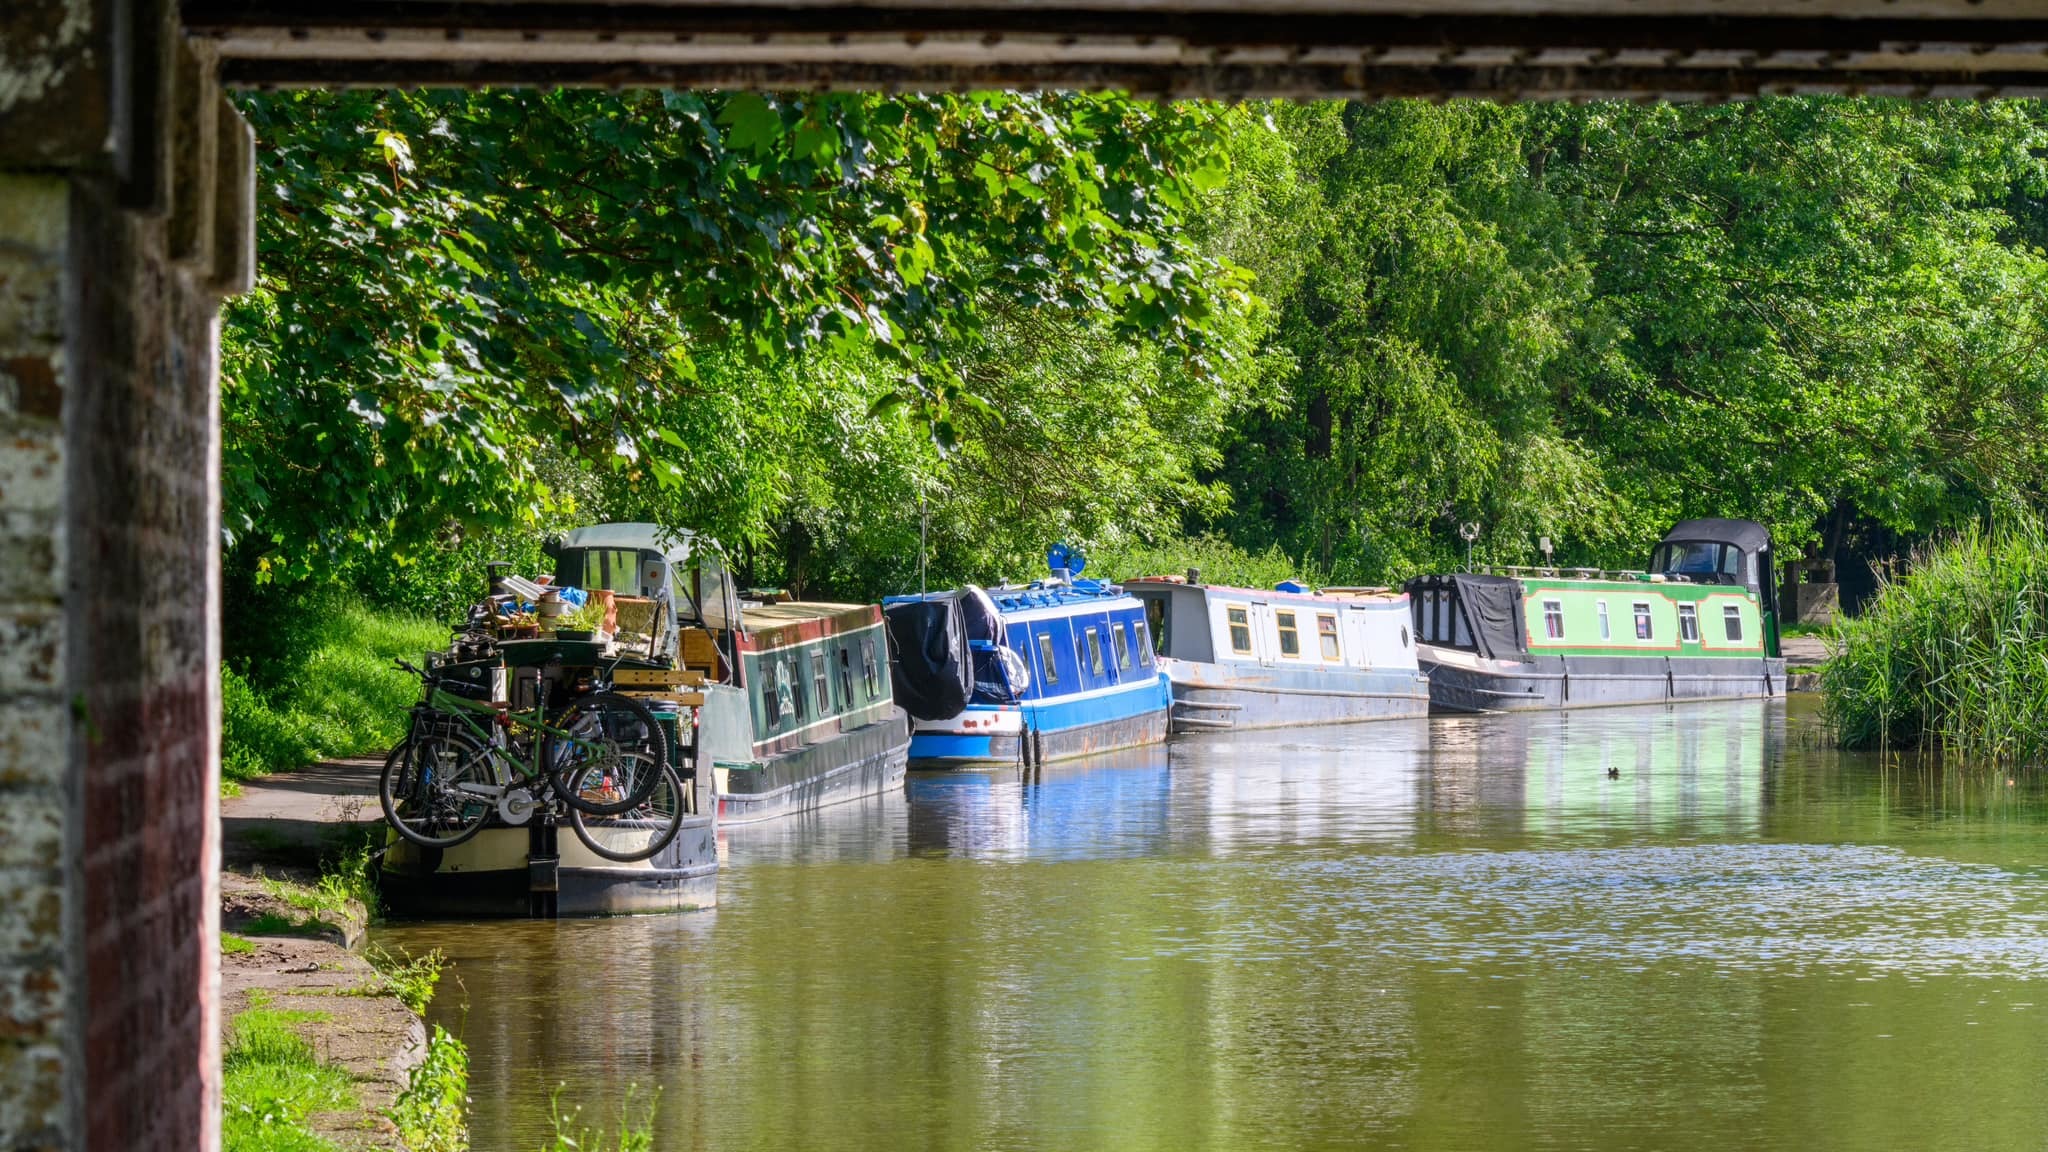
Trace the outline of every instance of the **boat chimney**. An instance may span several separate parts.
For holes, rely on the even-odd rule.
[[[1190,567],[1186,569],[1185,576],[1186,583],[1190,585],[1196,585],[1200,583],[1201,573],[1199,567]]]

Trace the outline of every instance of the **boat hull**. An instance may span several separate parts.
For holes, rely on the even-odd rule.
[[[1163,674],[1143,684],[1107,694],[1089,694],[1078,699],[1053,699],[1006,706],[972,705],[961,717],[937,723],[919,722],[911,740],[910,763],[913,768],[937,769],[1047,762],[1164,742],[1168,734],[1171,692]]]
[[[887,718],[826,740],[778,754],[761,763],[744,766],[717,765],[719,819],[722,824],[743,824],[769,820],[902,788],[911,746],[908,718],[893,708]]]
[[[1279,667],[1165,660],[1160,663],[1172,681],[1172,731],[1179,732],[1246,730],[1408,718],[1426,715],[1432,705],[1428,678],[1417,669],[1363,670]]]
[[[627,864],[612,863],[589,852],[566,826],[489,827],[462,844],[446,850],[425,850],[392,834],[379,875],[380,898],[390,915],[403,918],[570,918],[675,912],[712,907],[716,905],[718,861],[714,819],[705,814],[687,817],[674,842],[650,860]]]
[[[1770,698],[1784,692],[1784,660],[1761,657],[1625,657],[1535,656],[1525,660],[1488,659],[1465,651],[1420,645],[1420,663],[1427,674],[1432,709],[1445,712],[1506,712],[1691,701]]]

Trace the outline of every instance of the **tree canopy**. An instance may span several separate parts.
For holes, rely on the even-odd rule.
[[[1479,522],[1481,557],[1522,562],[1547,535],[1567,562],[1634,563],[1669,521],[1697,514],[1759,518],[1791,553],[1817,546],[1824,518],[1845,512],[1908,537],[2042,499],[2048,390],[2048,116],[2033,102],[1949,103],[1799,97],[1723,106],[1154,105],[1105,94],[935,96],[426,92],[249,95],[263,162],[262,279],[224,323],[226,522],[237,565],[272,578],[320,577],[437,554],[450,540],[532,535],[554,518],[655,518],[723,539],[756,580],[857,597],[933,582],[1018,575],[1055,538],[1156,564],[1182,538],[1346,582],[1391,580],[1463,560],[1457,524]]]

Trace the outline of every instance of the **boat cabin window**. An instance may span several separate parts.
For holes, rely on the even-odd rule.
[[[1278,627],[1281,655],[1289,657],[1299,657],[1300,649],[1295,612],[1279,612],[1276,616]]]
[[[789,685],[788,697],[792,704],[795,720],[804,721],[812,710],[806,706],[812,703],[806,700],[802,683],[802,672],[793,656],[781,663],[783,680]]]
[[[1167,632],[1164,626],[1167,609],[1167,597],[1161,596],[1144,597],[1145,618],[1154,633],[1162,637],[1166,636]]]
[[[1252,642],[1248,619],[1248,610],[1243,607],[1229,607],[1227,613],[1232,648],[1235,653],[1248,654],[1252,652]]]
[[[1743,629],[1741,615],[1739,607],[1735,605],[1725,605],[1723,613],[1725,638],[1732,642],[1739,642],[1743,640]]]
[[[1327,661],[1340,661],[1342,657],[1337,618],[1329,614],[1319,614],[1317,618],[1318,631],[1322,658]]]
[[[1041,631],[1037,634],[1037,638],[1041,664],[1041,681],[1048,685],[1058,684],[1059,680],[1056,664],[1052,639],[1050,632]]]
[[[1700,638],[1696,606],[1689,604],[1683,604],[1678,607],[1680,634],[1681,640],[1687,642],[1698,642]]]
[[[1112,626],[1113,645],[1116,665],[1119,670],[1129,670],[1131,666],[1128,635],[1125,624],[1119,623]]]
[[[867,697],[871,701],[880,695],[880,674],[873,639],[865,639],[862,643],[863,676]]]
[[[1091,626],[1086,629],[1086,644],[1088,656],[1088,667],[1092,673],[1099,676],[1104,674],[1105,668],[1101,637],[1097,627]]]
[[[841,645],[838,649],[838,665],[841,700],[850,708],[855,699],[851,658],[852,654],[850,646]]]
[[[1135,631],[1135,645],[1138,651],[1140,664],[1148,669],[1154,666],[1153,651],[1151,644],[1148,639],[1146,622],[1139,621],[1132,624]]]
[[[814,649],[811,653],[812,687],[813,697],[819,714],[824,715],[832,712],[826,654],[822,649]]]
[[[1635,626],[1636,639],[1641,640],[1649,640],[1653,639],[1650,605],[1646,602],[1634,602],[1632,606]]]
[[[764,686],[764,702],[770,726],[778,725],[783,718],[800,717],[801,705],[793,689],[789,662],[775,660],[770,683]]]
[[[1609,616],[1608,605],[1605,600],[1596,601],[1596,613],[1598,622],[1599,638],[1604,641],[1611,639],[1611,628]]]
[[[1564,635],[1564,618],[1560,600],[1547,600],[1542,602],[1546,637],[1550,639],[1562,639]]]

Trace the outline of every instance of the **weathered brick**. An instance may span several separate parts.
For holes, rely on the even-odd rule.
[[[0,790],[19,787],[57,788],[65,776],[70,726],[70,709],[59,697],[52,694],[36,697],[20,697],[4,702],[6,722],[0,724]],[[6,833],[0,833],[0,858],[6,858]]]
[[[0,884],[4,884],[9,895],[0,905],[0,958],[29,956],[48,950],[52,941],[62,938],[64,899],[60,860],[53,858],[48,868],[0,868]]]
[[[58,606],[14,603],[0,600],[0,651],[8,654],[0,663],[0,695],[61,692],[65,682],[64,648],[65,622]]]
[[[0,962],[0,1040],[16,1043],[44,1043],[61,1039],[66,979],[61,965],[39,959],[19,966]]]
[[[65,1064],[61,1047],[53,1043],[25,1044],[0,1041],[0,1132],[13,1137],[8,1149],[31,1150],[62,1148]]]

